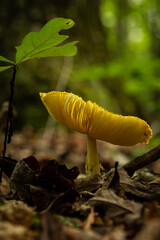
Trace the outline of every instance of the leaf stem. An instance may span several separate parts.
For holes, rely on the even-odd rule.
[[[17,70],[17,65],[14,65],[13,68],[13,72],[12,77],[10,83],[10,96],[8,110],[7,123],[6,121],[5,135],[3,148],[2,155],[3,158],[0,172],[0,183],[1,181],[3,166],[5,160],[5,156],[7,148],[7,143],[9,143],[11,142],[11,138],[13,134],[13,104],[14,92],[15,78]]]

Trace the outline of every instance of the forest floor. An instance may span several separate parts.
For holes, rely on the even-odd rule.
[[[7,148],[7,157],[3,165],[4,171],[0,188],[0,240],[87,240],[160,240],[160,160],[156,161],[145,168],[139,170],[131,174],[122,167],[134,158],[134,153],[146,153],[149,149],[145,145],[127,148],[112,145],[99,141],[97,145],[100,161],[105,169],[101,175],[89,176],[85,175],[85,162],[87,149],[85,136],[77,133],[68,133],[61,129],[54,131],[50,130],[45,132],[35,132],[27,126],[22,132],[14,134],[11,144]],[[117,161],[120,167],[117,169]],[[2,158],[0,162],[2,165]]]

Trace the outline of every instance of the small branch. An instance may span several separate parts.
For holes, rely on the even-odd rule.
[[[13,134],[13,104],[14,92],[14,88],[15,78],[17,70],[17,66],[15,65],[14,64],[12,77],[10,83],[10,96],[8,110],[8,114],[6,126],[5,133],[4,144],[2,153],[3,159],[1,166],[0,175],[0,181],[1,183],[1,178],[3,169],[3,165],[4,165],[6,151],[7,147],[7,143],[10,143],[11,142],[11,138]]]
[[[133,160],[124,165],[123,168],[127,171],[130,176],[132,176],[136,170],[137,170],[150,164],[159,159],[160,159],[160,145],[157,146],[148,152],[142,155],[137,157]]]

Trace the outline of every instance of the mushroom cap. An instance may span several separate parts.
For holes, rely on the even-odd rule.
[[[75,130],[81,133],[86,134],[93,138],[105,141],[116,145],[129,146],[134,145],[138,143],[142,143],[147,144],[152,136],[152,131],[147,123],[143,120],[137,117],[129,116],[124,116],[117,114],[112,113],[97,105],[97,104],[90,101],[85,102],[82,98],[75,95],[71,93],[63,92],[54,91],[46,93],[40,93],[41,100],[51,115],[53,117],[60,123],[65,126],[73,130]]]

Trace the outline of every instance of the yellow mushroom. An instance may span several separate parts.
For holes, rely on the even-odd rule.
[[[102,140],[116,145],[127,146],[131,146],[140,143],[147,144],[152,136],[152,131],[147,123],[143,120],[137,117],[129,116],[124,116],[116,114],[109,112],[96,104],[89,101],[86,102],[80,97],[71,93],[63,92],[53,91],[46,93],[40,93],[41,100],[53,118],[54,118],[60,123],[68,128],[72,129],[84,134],[87,134],[87,151],[86,170],[89,175],[96,174],[100,174],[100,169],[103,168],[99,162],[96,145],[96,139]]]

